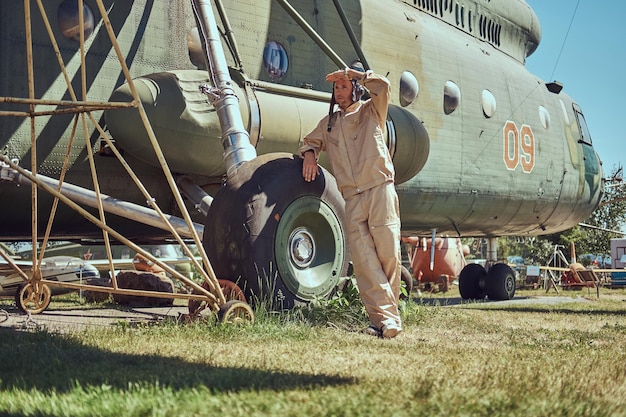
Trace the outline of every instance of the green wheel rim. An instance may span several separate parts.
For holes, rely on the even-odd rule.
[[[343,231],[339,220],[331,207],[317,197],[311,196],[304,196],[292,202],[285,210],[279,221],[275,243],[275,257],[280,275],[286,287],[300,299],[310,301],[316,298],[325,296],[336,286],[341,275],[345,257],[345,244]]]

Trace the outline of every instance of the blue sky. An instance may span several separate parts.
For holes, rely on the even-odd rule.
[[[538,17],[542,28],[542,39],[537,51],[526,60],[527,68],[534,74],[546,81],[558,80],[564,84],[564,91],[580,105],[590,130],[594,146],[601,158],[606,176],[619,164],[626,165],[626,129],[620,129],[621,124],[626,118],[626,114],[621,106],[626,70],[626,26],[623,21],[626,16],[626,1],[566,0],[526,0]]]

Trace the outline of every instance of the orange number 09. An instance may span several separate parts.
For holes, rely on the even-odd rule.
[[[519,131],[514,121],[507,121],[504,127],[503,132],[504,147],[503,158],[506,166],[508,170],[515,170],[520,164],[524,173],[531,173],[535,165],[535,142],[534,135],[530,126],[524,124]]]

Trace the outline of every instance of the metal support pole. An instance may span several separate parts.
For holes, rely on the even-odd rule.
[[[326,54],[338,67],[343,68],[347,66],[346,64],[320,36],[302,17],[289,3],[287,0],[277,0],[278,3],[311,38]]]
[[[154,210],[135,204],[115,199],[105,194],[99,194],[105,211],[129,219],[141,222],[148,225],[165,230],[169,230]],[[94,208],[98,207],[97,197],[94,191],[64,182],[61,186],[60,193],[74,201]],[[5,180],[11,180],[20,185],[27,186],[31,186],[32,182],[27,176],[21,174],[15,170],[9,165],[9,161],[2,157],[4,161],[0,162],[0,179]],[[168,215],[164,215],[180,235],[188,238],[193,236],[184,220],[174,216]],[[39,174],[36,179],[56,190],[59,186],[59,181],[49,177]],[[203,233],[203,226],[197,223],[193,223],[195,231],[201,236]],[[18,161],[10,161],[16,165]]]
[[[493,237],[490,237],[486,240],[488,241],[487,256],[487,260],[490,264],[492,263],[496,263],[497,261],[497,238]]]

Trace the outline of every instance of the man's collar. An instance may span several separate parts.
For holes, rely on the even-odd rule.
[[[357,101],[353,103],[344,111],[340,107],[339,110],[345,113],[350,113],[357,109],[361,105],[361,101]]]

